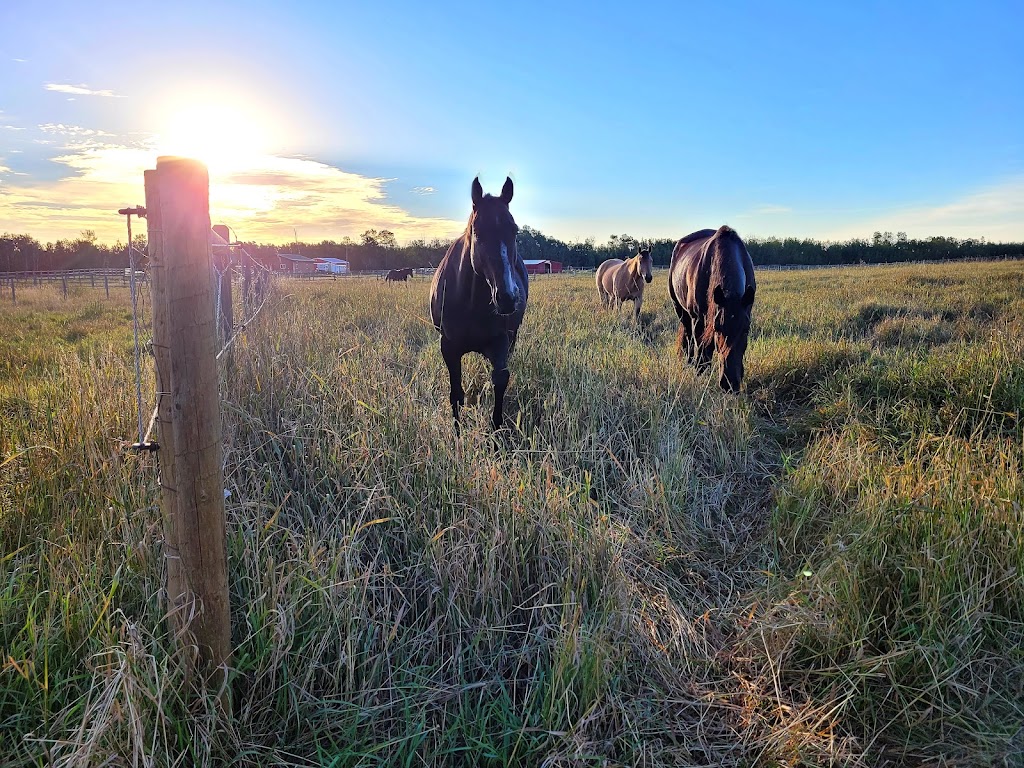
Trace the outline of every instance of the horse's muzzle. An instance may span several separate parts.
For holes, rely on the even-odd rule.
[[[492,303],[498,315],[506,316],[513,314],[520,308],[521,302],[521,295],[519,291],[512,293],[507,293],[503,291],[498,291],[492,297]]]
[[[513,314],[518,310],[520,305],[518,301],[513,301],[508,303],[498,302],[495,305],[495,310],[498,315],[503,316],[508,316]]]
[[[645,280],[648,284],[652,282],[653,278],[653,276],[651,275],[649,275],[645,277]]]

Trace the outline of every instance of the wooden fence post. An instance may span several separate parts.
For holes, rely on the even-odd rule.
[[[175,638],[189,644],[194,636],[202,671],[214,688],[223,685],[231,651],[230,611],[227,574],[221,421],[219,404],[215,304],[216,284],[211,262],[208,171],[201,162],[182,158],[160,157],[155,171],[146,171],[146,204],[151,267],[155,354],[157,367],[159,448],[167,573],[167,611]],[[230,700],[224,696],[221,701],[230,708]]]
[[[109,283],[108,274],[104,273],[104,286],[106,297],[109,301],[110,296],[109,289]]]

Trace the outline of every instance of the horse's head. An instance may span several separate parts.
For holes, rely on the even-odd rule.
[[[633,266],[634,274],[638,277],[642,277],[647,283],[651,283],[653,278],[652,273],[653,260],[650,247],[642,247],[638,246],[638,253],[632,258],[636,261]]]
[[[509,204],[513,196],[513,181],[507,177],[500,196],[484,195],[479,179],[475,178],[472,187],[473,212],[470,219],[469,229],[470,257],[473,269],[478,275],[484,278],[491,290],[493,305],[499,315],[511,315],[523,305],[523,297],[513,272],[513,265],[517,258],[517,238],[518,228],[509,210]]]
[[[715,341],[721,363],[720,386],[725,391],[738,392],[744,373],[743,358],[746,348],[751,321],[752,307],[755,296],[755,287],[748,284],[743,294],[738,296],[727,295],[719,284],[714,289],[713,294],[715,314],[713,328]]]

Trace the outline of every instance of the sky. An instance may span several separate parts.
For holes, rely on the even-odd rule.
[[[44,242],[93,230],[104,243],[125,239],[118,208],[144,203],[143,174],[162,154],[200,157],[211,169],[211,219],[231,225],[240,239],[271,243],[357,237],[367,229],[390,229],[400,242],[458,236],[468,219],[473,176],[496,195],[508,174],[516,184],[512,211],[518,223],[568,241],[628,234],[643,238],[677,238],[697,229],[729,224],[746,237],[870,238],[874,231],[1024,242],[1024,2],[1004,2],[665,2],[451,2],[210,0],[133,4],[100,0],[0,0],[0,232],[29,234]]]

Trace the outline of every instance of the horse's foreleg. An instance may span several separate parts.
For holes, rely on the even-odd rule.
[[[642,297],[641,295],[634,299],[634,323],[639,324],[641,308],[643,302]]]
[[[709,367],[714,349],[713,343],[709,342],[704,339],[704,322],[700,320],[696,319],[692,323],[692,347],[693,355],[691,360],[699,372],[703,373]]]
[[[681,357],[685,356],[686,362],[692,364],[694,361],[694,343],[692,333],[692,325],[690,315],[684,311],[680,316],[680,324],[677,337],[677,355]]]
[[[495,394],[494,410],[492,416],[492,424],[495,429],[500,429],[503,424],[504,417],[503,410],[503,403],[505,394],[510,378],[510,373],[507,367],[500,370],[496,368],[492,371],[492,381],[494,386]]]
[[[453,415],[456,434],[459,434],[459,423],[460,407],[464,402],[464,393],[461,382],[462,370],[462,362],[463,350],[455,347],[446,337],[441,336],[441,350],[444,361],[448,369],[450,380],[450,401]]]
[[[504,418],[503,409],[503,403],[510,377],[510,373],[508,369],[508,358],[511,344],[507,339],[498,346],[489,357],[492,364],[492,381],[494,388],[494,407],[492,415],[492,424],[495,429],[500,429],[503,425]]]

